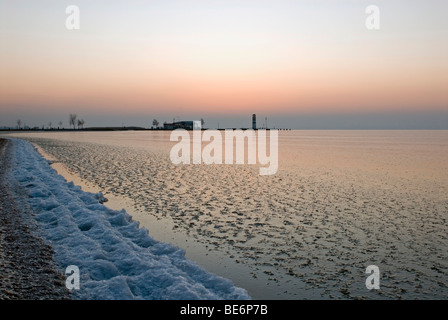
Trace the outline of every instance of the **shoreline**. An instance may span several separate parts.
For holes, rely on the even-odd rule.
[[[14,193],[8,183],[7,174],[11,167],[11,141],[0,138],[0,265],[0,300],[66,300],[71,299],[69,291],[65,288],[64,275],[57,270],[53,258],[54,250],[43,239],[36,235],[32,227],[27,222],[27,215],[32,215],[32,212],[19,207],[14,197]]]
[[[246,300],[251,298],[243,288],[236,287],[230,280],[208,272],[186,257],[183,249],[156,240],[149,236],[147,228],[143,228],[124,210],[113,210],[103,205],[104,198],[101,192],[97,194],[86,192],[57,173],[46,159],[42,157],[33,145],[25,140],[15,139],[10,142],[10,159],[20,159],[16,164],[12,163],[8,176],[11,180],[9,188],[15,192],[16,206],[23,211],[27,210],[34,213],[35,217],[22,219],[35,229],[42,242],[49,242],[54,250],[54,261],[61,273],[69,265],[79,267],[80,288],[70,293],[72,299],[87,300],[183,300],[187,299],[196,300]],[[49,269],[44,267],[34,260],[32,266],[40,269],[47,274]],[[43,255],[32,248],[43,261],[49,260],[48,255]],[[30,271],[26,274],[37,280],[41,279]],[[39,299],[57,299],[40,294]],[[27,281],[18,278],[18,286]],[[5,268],[1,273],[7,275],[10,270]],[[6,289],[4,297],[12,296]],[[17,299],[25,299],[18,295]],[[52,292],[48,286],[46,290]],[[16,189],[23,192],[17,193]]]
[[[93,193],[97,193],[101,192],[107,200],[103,205],[113,210],[119,211],[123,209],[144,227],[155,240],[181,248],[185,251],[185,257],[195,262],[207,271],[231,280],[237,286],[242,287],[248,291],[252,298],[264,300],[278,300],[278,293],[272,294],[261,293],[263,287],[261,283],[267,282],[269,277],[263,274],[256,278],[253,277],[252,270],[247,266],[241,263],[235,262],[234,258],[219,253],[211,249],[212,245],[204,243],[193,237],[179,230],[175,223],[152,215],[143,211],[136,209],[135,202],[130,198],[109,193],[93,183],[82,178],[76,173],[72,171],[59,160],[47,152],[42,147],[35,143],[32,144],[43,158],[51,162],[51,167],[68,181],[73,181],[76,185],[80,186],[83,191]]]

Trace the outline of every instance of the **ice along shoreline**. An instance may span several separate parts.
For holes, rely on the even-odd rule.
[[[232,281],[205,271],[194,262],[185,258],[185,251],[175,246],[157,241],[150,237],[147,230],[143,228],[124,210],[119,211],[110,209],[101,203],[102,193],[96,194],[83,191],[72,182],[68,182],[51,167],[48,160],[44,159],[29,142],[18,139],[11,139],[13,146],[13,160],[14,164],[9,177],[27,190],[28,196],[23,198],[35,213],[35,219],[41,230],[42,236],[53,248],[55,262],[62,271],[69,265],[77,265],[80,270],[80,289],[72,292],[75,299],[216,299],[251,299],[246,290],[234,286]]]

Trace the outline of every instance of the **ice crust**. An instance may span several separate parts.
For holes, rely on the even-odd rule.
[[[55,261],[62,273],[70,265],[77,265],[80,271],[80,290],[72,290],[72,294],[75,299],[146,299],[169,300],[200,299],[251,299],[246,290],[234,286],[232,281],[205,271],[193,261],[186,259],[184,250],[169,244],[160,242],[150,237],[147,230],[139,226],[125,210],[118,211],[109,209],[102,204],[104,198],[101,193],[95,194],[82,191],[80,187],[68,182],[51,167],[49,161],[43,158],[29,142],[18,139],[12,139],[14,147],[13,151],[14,165],[9,178],[19,184],[25,191],[21,198],[34,212],[34,218],[42,236],[53,248]]]

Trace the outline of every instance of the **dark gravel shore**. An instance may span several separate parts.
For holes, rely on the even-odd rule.
[[[26,222],[26,216],[33,214],[29,210],[25,210],[17,205],[13,192],[20,192],[20,190],[11,190],[6,176],[11,164],[10,151],[13,142],[0,138],[0,299],[27,300],[51,300],[70,299],[70,294],[65,286],[65,276],[54,267],[52,248],[41,239]]]

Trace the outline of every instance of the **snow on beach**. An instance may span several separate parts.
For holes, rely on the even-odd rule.
[[[52,247],[55,252],[54,258],[62,273],[71,264],[80,268],[80,290],[71,290],[75,299],[251,299],[244,289],[235,287],[231,281],[207,272],[191,261],[184,257],[184,250],[166,243],[159,242],[150,237],[146,229],[140,227],[138,222],[132,220],[131,216],[124,211],[111,210],[101,203],[104,199],[101,193],[95,194],[84,192],[80,187],[68,182],[51,167],[48,161],[43,158],[30,143],[19,139],[13,139],[13,166],[9,177],[10,181],[15,181],[27,190],[28,194],[21,199],[34,210],[36,221],[41,230],[41,235]]]

